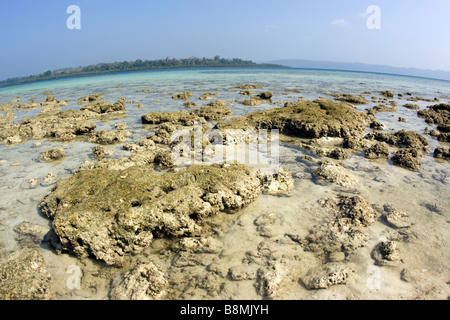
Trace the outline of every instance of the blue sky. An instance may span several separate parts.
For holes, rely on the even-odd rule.
[[[127,0],[1,0],[0,5],[0,38],[2,45],[0,52],[0,79],[39,73],[60,68],[81,66],[98,63],[140,59],[181,58],[192,56],[237,58],[248,59],[259,62],[280,59],[304,59],[349,62],[357,62],[450,71],[450,0],[304,0]],[[381,30],[369,30],[366,25],[367,15],[366,10],[370,4],[381,8]],[[69,16],[66,12],[69,5],[78,5],[81,10],[81,30],[69,30],[65,24]]]

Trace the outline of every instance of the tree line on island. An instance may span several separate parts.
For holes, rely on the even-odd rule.
[[[138,59],[135,61],[128,61],[108,63],[101,63],[84,67],[70,68],[62,69],[51,71],[50,70],[38,75],[33,75],[22,77],[9,78],[0,82],[0,86],[4,86],[24,83],[36,81],[78,76],[118,72],[137,71],[158,70],[165,69],[188,68],[228,67],[284,67],[284,66],[273,64],[259,64],[249,60],[244,60],[236,58],[230,59],[223,58],[216,56],[212,59],[203,57],[203,58],[192,57],[183,59],[168,58],[156,60],[144,60]]]

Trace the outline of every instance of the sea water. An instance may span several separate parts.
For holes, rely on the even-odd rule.
[[[379,162],[366,160],[361,152],[341,162],[342,166],[353,173],[359,179],[356,187],[349,189],[316,182],[311,173],[313,164],[300,160],[302,155],[310,155],[307,151],[285,144],[280,145],[280,165],[290,170],[295,178],[295,188],[289,197],[262,196],[238,213],[231,215],[220,215],[212,235],[223,243],[223,251],[218,255],[206,256],[203,265],[183,270],[189,278],[202,278],[219,265],[225,275],[232,267],[239,267],[249,252],[266,252],[296,257],[294,269],[299,272],[280,292],[279,299],[379,299],[446,298],[450,293],[447,283],[450,278],[449,224],[450,220],[450,163],[433,159],[433,150],[443,144],[423,133],[427,125],[423,119],[417,117],[417,112],[402,107],[408,97],[437,98],[446,103],[450,102],[450,81],[371,73],[273,68],[213,68],[205,69],[171,70],[98,75],[37,82],[0,88],[0,104],[7,103],[14,99],[44,101],[46,97],[42,92],[49,91],[59,100],[71,100],[63,109],[78,109],[77,99],[95,93],[104,94],[104,99],[113,103],[122,97],[138,103],[127,103],[126,119],[97,122],[98,129],[113,129],[116,122],[126,122],[133,135],[125,143],[143,138],[150,132],[141,122],[141,116],[152,111],[162,112],[184,110],[183,101],[172,100],[172,95],[187,91],[193,92],[192,101],[204,106],[211,101],[198,99],[204,92],[220,93],[212,98],[232,101],[233,117],[256,111],[282,107],[283,103],[300,99],[314,100],[332,93],[366,94],[368,100],[373,96],[380,97],[379,91],[391,90],[396,94],[392,100],[399,102],[398,111],[378,113],[375,118],[386,125],[385,133],[405,129],[420,133],[425,136],[430,145],[430,153],[421,158],[422,166],[416,173],[392,165],[391,161]],[[406,212],[414,223],[406,235],[388,228],[379,218],[369,230],[370,239],[365,246],[356,250],[348,262],[355,268],[354,279],[350,284],[332,287],[324,291],[307,290],[298,279],[308,271],[321,263],[312,253],[303,251],[299,245],[286,238],[286,234],[307,235],[310,230],[327,217],[320,204],[323,199],[336,197],[341,194],[359,194],[374,205],[390,204],[399,210]],[[52,143],[44,139],[38,147],[32,140],[17,146],[9,147],[0,144],[0,160],[7,160],[0,168],[0,249],[4,253],[18,249],[14,227],[24,221],[51,228],[51,222],[40,214],[39,203],[51,190],[53,186],[40,185],[32,189],[26,187],[28,179],[36,178],[40,182],[50,172],[57,175],[59,180],[69,177],[86,160],[92,161],[92,143]],[[58,255],[47,246],[41,246],[47,268],[52,275],[52,296],[56,299],[107,299],[110,280],[116,274],[127,270],[112,269],[89,259],[82,261],[68,254]],[[210,290],[200,287],[190,288],[186,279],[180,279],[170,299],[262,299],[255,287],[255,278],[235,282],[226,277],[220,290]],[[376,269],[378,285],[368,286],[374,264],[370,256],[371,250],[379,241],[398,238],[402,261],[400,267]],[[273,91],[272,104],[264,103],[253,108],[234,101],[246,99],[234,86],[240,84],[258,84],[264,87],[253,92]],[[164,253],[164,241],[155,241],[155,245],[145,251],[141,258],[152,261],[169,270],[171,266]],[[54,146],[63,146],[67,155],[61,163],[42,163],[38,159],[41,152]],[[254,224],[255,219],[265,214],[274,214],[276,220],[263,231]],[[74,265],[82,271],[81,288],[75,288],[69,285]],[[39,113],[39,108],[28,112],[16,112],[16,121]],[[116,150],[115,158],[129,155],[119,145],[108,147]],[[424,109],[435,102],[418,101],[413,103]],[[372,102],[357,107],[360,112],[379,103]],[[414,275],[413,280],[401,276],[404,270]],[[405,118],[407,122],[398,122],[399,117]]]

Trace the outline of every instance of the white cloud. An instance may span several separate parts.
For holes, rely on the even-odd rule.
[[[273,31],[279,29],[279,26],[277,25],[270,24],[272,25],[266,25],[265,28],[266,31]]]
[[[349,25],[349,21],[348,23],[345,19],[337,19],[332,21],[331,20],[331,25],[342,27],[345,27]]]

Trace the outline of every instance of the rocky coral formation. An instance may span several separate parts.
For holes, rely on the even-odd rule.
[[[240,93],[241,95],[245,95],[249,96],[253,95],[253,91],[249,90],[241,90]]]
[[[63,148],[61,147],[56,147],[48,150],[43,151],[40,156],[40,160],[46,162],[51,162],[63,159],[65,157],[65,153]]]
[[[47,300],[51,299],[50,286],[51,274],[46,270],[44,258],[37,248],[25,248],[12,253],[0,260],[0,300]]]
[[[376,130],[383,130],[387,127],[384,124],[378,121],[375,120],[370,123],[370,128]]]
[[[383,133],[377,132],[368,134],[365,138],[369,140],[375,140],[386,143],[392,146],[399,148],[391,159],[395,165],[411,170],[418,170],[421,166],[420,158],[429,151],[429,145],[427,140],[421,134],[410,131],[401,130],[395,133]]]
[[[395,153],[391,159],[394,164],[400,167],[414,171],[415,171],[421,168],[421,164],[420,159],[421,155],[419,151],[417,149],[411,148],[404,148],[399,150]]]
[[[439,147],[435,149],[433,154],[435,158],[450,160],[450,148],[440,147]]]
[[[368,159],[380,159],[389,158],[390,154],[389,150],[385,143],[378,142],[373,145],[369,147],[366,147],[364,151],[364,156]]]
[[[210,92],[202,94],[199,98],[199,100],[208,100],[212,99],[212,96],[217,96],[220,94],[218,93],[213,93]]]
[[[259,99],[257,99],[251,98],[253,99],[237,100],[235,101],[239,103],[241,103],[240,104],[253,107],[255,106],[259,106],[263,101]]]
[[[206,220],[211,216],[223,211],[237,210],[255,200],[264,190],[263,178],[259,171],[242,165],[219,166],[221,165],[205,166],[198,165],[173,173],[160,174],[145,166],[133,166],[123,170],[90,169],[78,171],[74,176],[58,182],[52,193],[42,200],[41,209],[44,214],[53,220],[52,227],[59,238],[63,247],[80,257],[92,256],[109,264],[120,265],[125,254],[139,252],[150,245],[154,237],[182,237],[199,235]]]
[[[301,280],[307,289],[327,289],[331,286],[335,285],[346,284],[350,280],[352,275],[355,271],[353,268],[344,264],[332,263],[328,263],[318,268],[311,268],[308,272]]]
[[[262,92],[256,95],[255,98],[265,100],[270,100],[272,98],[273,94],[273,92],[267,91],[266,92]]]
[[[418,110],[420,109],[419,105],[415,104],[407,103],[408,104],[404,104],[403,107],[411,110]]]
[[[124,141],[133,134],[127,130],[127,125],[124,123],[116,123],[115,126],[115,130],[104,130],[96,131],[91,138],[90,141],[91,142],[103,145],[107,145],[119,143]]]
[[[394,93],[390,90],[385,90],[387,91],[381,91],[380,94],[385,97],[388,98],[392,98],[394,97]]]
[[[172,99],[177,100],[187,100],[193,95],[192,92],[188,91],[184,91],[184,92],[172,96]]]
[[[184,106],[185,107],[189,109],[192,109],[199,106],[200,105],[191,101],[187,101],[183,104]]]
[[[272,175],[266,175],[262,177],[262,181],[264,193],[271,195],[278,195],[285,194],[294,189],[294,181],[290,172],[286,168],[279,167],[276,173]]]
[[[438,125],[443,124],[449,124],[450,122],[450,104],[446,104],[443,103],[435,105],[429,106],[428,105],[427,109],[421,110],[417,113],[419,117],[425,119],[426,122],[431,125],[432,124]]]
[[[369,102],[368,100],[361,96],[356,96],[349,94],[329,94],[332,96],[338,101],[345,102],[353,104],[358,104],[356,105],[363,104],[368,104]]]
[[[261,296],[267,299],[274,299],[279,293],[279,291],[282,286],[282,282],[288,278],[289,278],[289,273],[292,272],[292,266],[285,259],[281,259],[278,261],[272,261],[268,262],[267,266],[262,267],[258,269],[257,273],[256,282],[256,288]]]
[[[372,253],[372,257],[375,261],[377,265],[384,266],[396,266],[401,262],[400,252],[398,248],[397,249],[397,244],[393,241],[382,241],[373,249]]]
[[[142,116],[141,119],[143,124],[157,124],[168,123],[177,124],[185,126],[192,126],[198,121],[204,123],[207,121],[203,118],[195,115],[191,112],[184,110],[179,111],[171,112],[151,112]]]
[[[68,142],[83,138],[87,140],[93,136],[97,125],[91,120],[106,120],[123,117],[125,114],[125,97],[112,104],[97,97],[93,102],[83,107],[79,110],[59,110],[61,104],[54,102],[44,102],[49,105],[44,104],[40,114],[32,118],[28,117],[22,119],[21,123],[11,122],[10,116],[0,118],[0,142],[7,145],[13,145],[23,143],[31,139],[41,140],[46,138],[53,141]]]
[[[46,235],[49,231],[49,227],[44,227],[24,221],[14,227],[14,231],[18,234],[17,235],[16,239],[20,245],[24,248],[29,247],[38,247],[44,240]]]
[[[161,268],[150,262],[145,263],[141,263],[126,273],[118,276],[112,280],[111,287],[109,295],[112,300],[159,300],[164,298],[167,294],[169,284],[166,278],[167,277]]]
[[[295,236],[290,235],[291,239],[299,242],[306,250],[314,252],[319,257],[325,260],[332,260],[330,257],[339,253],[344,253],[347,258],[356,248],[361,246],[368,240],[368,236],[365,232],[365,228],[371,225],[375,220],[376,212],[366,200],[359,196],[350,197],[346,196],[342,196],[336,200],[332,199],[325,201],[324,206],[328,208],[332,213],[332,217],[330,221],[322,225],[318,225],[311,230],[309,235],[303,239],[298,240]]]
[[[198,117],[203,118],[208,122],[213,121],[220,121],[224,120],[233,115],[233,111],[229,107],[225,107],[225,101],[221,100],[217,100],[209,104],[198,109],[192,110],[191,114]]]
[[[437,130],[432,130],[431,135],[436,138],[440,141],[446,142],[450,142],[450,104],[441,103],[436,105],[428,106],[427,109],[421,110],[417,113],[419,117],[424,119],[430,125],[437,125]]]
[[[178,124],[184,126],[193,126],[197,122],[204,123],[208,121],[218,121],[223,120],[234,114],[230,108],[224,106],[224,103],[215,104],[204,106],[198,109],[193,110],[189,112],[189,111],[184,110],[172,112],[151,112],[141,117],[143,124],[158,124],[167,123]]]
[[[375,114],[379,112],[395,112],[399,109],[397,107],[393,106],[388,106],[383,104],[379,104],[373,107],[374,108],[369,109],[371,114]]]
[[[242,85],[237,85],[232,88],[247,89],[257,89],[264,88],[260,85],[252,84],[240,84]]]
[[[332,163],[328,161],[321,162],[319,167],[314,170],[314,175],[319,178],[338,185],[344,187],[355,185],[357,182],[357,178],[343,167],[337,164]]]
[[[108,151],[102,146],[95,146],[94,148],[93,146],[92,152],[93,158],[100,161],[101,160],[113,154],[114,154],[114,150],[108,150]]]
[[[384,209],[383,219],[387,222],[387,224],[393,228],[398,229],[409,228],[412,224],[412,223],[407,213],[396,209],[391,205],[384,205],[383,209]]]
[[[221,130],[230,129],[279,129],[281,133],[294,136],[305,138],[336,137],[357,136],[362,135],[368,123],[368,118],[366,114],[354,110],[352,106],[346,103],[337,103],[330,100],[323,99],[319,99],[314,101],[308,101],[300,100],[296,102],[287,102],[283,108],[277,108],[269,110],[250,113],[249,114],[219,123],[216,127]]]

